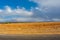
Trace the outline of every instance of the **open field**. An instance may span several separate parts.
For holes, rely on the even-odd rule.
[[[10,23],[4,24],[0,24],[0,34],[3,35],[3,34],[6,35],[6,34],[9,35],[9,34],[12,35],[16,35],[25,34],[23,35],[28,34],[26,35],[31,34],[60,34],[60,22],[32,22],[28,23],[29,22],[25,23]]]

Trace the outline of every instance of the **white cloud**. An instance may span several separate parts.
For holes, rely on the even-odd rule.
[[[36,2],[38,5],[40,10],[41,9],[43,10],[41,11],[48,9],[48,10],[53,7],[53,8],[56,7],[54,8],[59,7],[60,7],[60,0],[30,0]]]
[[[33,1],[41,5],[49,6],[53,6],[58,5],[59,7],[60,0],[30,0]]]
[[[27,17],[30,17],[31,18],[32,15],[33,15],[33,12],[31,11],[26,10],[24,7],[20,8],[18,6],[16,9],[12,9],[11,7],[8,6],[5,6],[5,8],[4,9],[0,9],[0,22],[8,22],[9,21],[10,22],[10,21],[29,21],[30,20],[29,18],[27,18]],[[22,17],[26,17],[26,18],[22,18]],[[14,16],[16,16],[16,18]],[[17,16],[19,16],[19,18]],[[22,16],[21,18],[20,16]],[[10,17],[13,16],[13,17]],[[14,18],[15,18],[15,19]],[[32,19],[31,19],[32,20]]]
[[[5,9],[0,9],[0,14],[1,14],[5,15],[3,14],[8,15],[16,15],[27,16],[32,16],[33,15],[32,11],[28,11],[22,8],[20,9],[21,8],[11,9],[11,7],[7,6],[5,6]]]
[[[1,18],[0,17],[0,22],[4,22],[5,19]]]
[[[54,21],[60,21],[60,19],[56,18],[51,19]]]
[[[40,11],[40,13],[42,13],[45,14],[46,17],[47,17],[48,20],[50,20],[51,22],[52,20],[58,20],[59,22],[58,17],[60,17],[59,15],[60,15],[60,0],[30,0],[30,1],[33,1],[36,2],[38,4],[38,7],[36,9]],[[56,17],[57,19],[54,19]],[[51,18],[51,21],[50,18]],[[59,18],[60,19],[60,18]]]
[[[14,20],[16,22],[34,22],[45,21],[45,19],[41,18],[33,18],[29,17],[31,18],[26,17],[28,18],[12,18],[12,20]]]
[[[5,6],[5,12],[10,13],[12,12],[12,10],[9,6]]]
[[[0,15],[1,15],[4,17],[6,16],[20,15],[20,16],[23,16],[23,17],[20,17],[18,18],[18,17],[15,18],[14,16],[13,18],[7,19],[4,18],[2,19],[1,17],[0,21],[6,21],[9,20],[9,21],[17,21],[17,22],[20,22],[21,21],[21,22],[25,22],[25,21],[50,21],[53,20],[53,21],[60,21],[60,19],[59,18],[53,18],[51,20],[49,19],[49,16],[47,15],[46,14],[48,13],[49,15],[51,15],[49,14],[51,12],[51,14],[53,14],[53,12],[55,12],[56,9],[55,8],[60,8],[60,0],[30,0],[30,1],[33,1],[36,2],[38,4],[38,7],[35,8],[35,9],[33,8],[29,11],[25,9],[23,6],[22,8],[19,8],[19,6],[18,5],[16,9],[13,9],[10,7],[9,6],[5,6],[5,9],[0,9]],[[40,16],[38,18],[36,17],[36,18],[31,17],[34,16],[34,14],[35,14],[35,16],[37,15],[38,16],[38,15],[42,15],[42,14],[47,17],[47,19],[43,18]],[[39,10],[41,14],[38,14],[39,12],[37,11],[37,13],[35,13],[35,11],[34,11],[36,9],[36,10]],[[52,11],[52,10],[54,10]],[[23,17],[25,17],[23,18]],[[56,13],[57,14],[57,13]],[[54,15],[53,15],[54,16]],[[50,17],[51,17],[51,16]]]
[[[0,13],[4,11],[0,9]]]
[[[60,0],[30,0],[36,2],[38,5],[40,10],[41,8],[43,12],[43,10],[47,11],[51,11],[51,9],[55,8],[53,9],[58,8],[60,8]]]
[[[30,11],[27,11],[23,9],[17,9],[12,11],[20,15],[28,16],[32,16],[34,14]]]
[[[21,17],[16,18],[18,17],[14,18],[14,17],[10,19],[9,18],[5,19],[6,18],[0,18],[0,22],[39,22],[48,21],[52,21],[50,20],[47,19],[47,20],[43,18],[33,18],[29,17],[23,18],[24,17],[20,18]],[[53,19],[55,21],[59,21],[57,20]]]
[[[18,6],[16,9],[12,9],[11,7],[8,6],[5,6],[5,9],[0,9],[0,15],[2,16],[0,17],[0,22],[28,22],[31,21],[32,22],[32,21],[36,21],[37,23],[38,21],[44,21],[45,19],[42,18],[34,18],[32,17],[34,15],[33,10],[30,11],[27,11],[24,7],[20,9]],[[11,18],[11,16],[13,16],[13,15],[19,15],[23,17],[13,17]],[[36,8],[37,10],[38,8]],[[10,16],[10,18],[8,18]],[[7,18],[5,18],[6,16]],[[2,17],[2,18],[1,17]]]

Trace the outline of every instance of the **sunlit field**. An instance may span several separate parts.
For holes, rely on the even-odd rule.
[[[60,34],[60,22],[29,22],[31,23],[28,22],[26,23],[3,23],[5,24],[1,23],[0,26],[0,34],[11,34],[15,35],[24,34],[28,34],[26,35],[31,34]]]

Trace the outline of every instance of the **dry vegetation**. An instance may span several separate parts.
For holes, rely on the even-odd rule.
[[[0,24],[0,34],[60,34],[60,22],[34,22],[32,23],[12,23],[4,24]]]

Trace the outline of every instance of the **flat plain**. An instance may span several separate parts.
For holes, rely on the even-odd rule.
[[[24,23],[5,23],[7,24],[3,23],[5,24],[0,24],[0,32],[1,36],[3,34],[7,35],[5,34],[10,35],[14,35],[25,34],[23,35],[28,34],[26,35],[33,34],[60,34],[60,22],[28,22]]]
[[[0,40],[60,40],[60,22],[27,22],[23,23],[1,23],[0,26]]]

